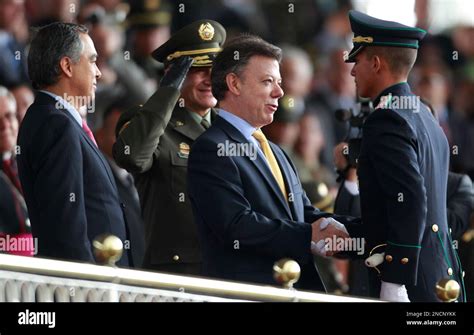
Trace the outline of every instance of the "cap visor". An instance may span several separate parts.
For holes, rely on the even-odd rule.
[[[364,45],[359,45],[361,46],[354,47],[350,52],[345,61],[345,63],[354,63],[355,61],[355,57],[364,47]]]

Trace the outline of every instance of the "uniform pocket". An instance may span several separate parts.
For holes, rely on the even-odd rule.
[[[171,155],[170,159],[171,165],[171,188],[173,193],[179,196],[178,201],[183,201],[184,203],[187,199],[183,198],[186,193],[186,185],[187,171],[188,159],[178,156],[178,152],[171,152],[170,155]]]

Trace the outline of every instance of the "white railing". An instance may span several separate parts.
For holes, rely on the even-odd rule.
[[[117,284],[74,279],[45,276],[6,271],[0,271],[0,302],[216,302],[237,301],[215,297],[199,295],[176,291],[170,291],[146,288]]]
[[[371,302],[372,300],[279,288],[269,286],[253,285],[241,283],[208,279],[197,277],[182,276],[81,263],[0,254],[0,302],[166,302],[206,302],[265,301],[298,302]]]

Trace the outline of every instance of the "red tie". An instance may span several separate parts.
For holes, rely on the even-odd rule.
[[[22,193],[22,189],[19,177],[18,176],[18,172],[16,164],[16,161],[13,159],[7,159],[9,160],[4,160],[2,165],[2,169],[7,176],[20,193]]]
[[[85,132],[87,135],[91,140],[97,147],[97,143],[91,130],[88,126],[86,121],[84,119],[82,122],[82,127]]]

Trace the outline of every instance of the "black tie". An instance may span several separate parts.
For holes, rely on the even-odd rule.
[[[210,126],[210,123],[206,120],[208,119],[203,118],[202,119],[201,123],[200,123],[203,128],[207,130]]]

